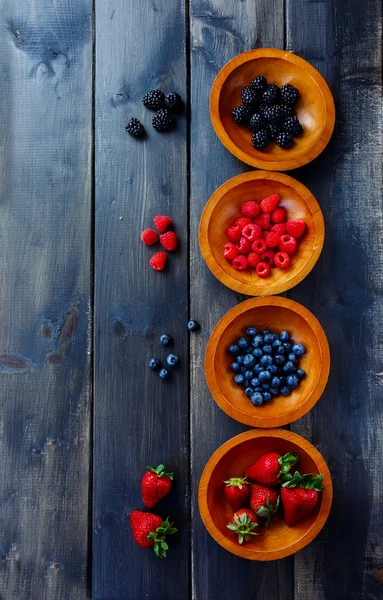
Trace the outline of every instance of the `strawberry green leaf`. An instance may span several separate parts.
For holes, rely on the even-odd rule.
[[[246,481],[246,477],[241,478],[237,477],[238,478],[230,478],[229,480],[225,480],[224,482],[227,486],[232,487],[237,487],[240,489],[242,489],[243,485],[249,485],[249,483],[250,482]]]
[[[148,471],[155,473],[159,477],[163,477],[165,476],[172,480],[173,480],[174,474],[173,472],[166,472],[165,467],[162,463],[155,468],[153,468],[149,466],[147,466]]]

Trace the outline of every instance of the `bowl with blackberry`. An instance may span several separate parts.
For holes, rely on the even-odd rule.
[[[228,150],[243,162],[255,167],[268,170],[284,171],[296,168],[308,163],[322,152],[330,140],[335,125],[335,108],[331,91],[321,74],[309,63],[293,53],[277,49],[261,48],[240,54],[227,63],[219,73],[213,84],[210,99],[210,112],[212,123],[218,137]]]

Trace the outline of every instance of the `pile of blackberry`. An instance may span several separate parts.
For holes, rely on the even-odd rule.
[[[164,132],[170,130],[173,126],[175,122],[174,113],[179,111],[182,106],[182,100],[178,93],[172,92],[165,95],[160,89],[155,89],[147,92],[142,98],[142,102],[146,108],[156,111],[153,117],[152,122],[153,128],[160,132]],[[127,132],[134,137],[143,137],[145,134],[145,129],[141,122],[135,118],[131,118],[125,126]]]
[[[300,97],[299,90],[290,84],[285,84],[280,88],[274,83],[269,84],[264,76],[257,76],[252,81],[250,86],[243,87],[241,92],[242,104],[233,109],[232,114],[234,120],[238,125],[247,124],[252,134],[252,146],[259,150],[265,149],[270,141],[274,141],[283,149],[291,148],[293,144],[293,138],[302,134],[303,130],[298,118],[293,112],[294,108]]]

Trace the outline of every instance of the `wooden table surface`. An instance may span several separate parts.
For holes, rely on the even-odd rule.
[[[99,600],[229,600],[375,600],[383,598],[382,341],[383,304],[381,39],[382,5],[376,0],[16,0],[2,0],[0,48],[1,239],[0,344],[1,433],[0,440],[0,600],[83,600],[90,596]],[[211,193],[225,180],[249,168],[230,155],[216,138],[209,120],[208,97],[213,80],[223,65],[240,52],[261,46],[287,48],[311,62],[326,78],[336,99],[337,119],[333,140],[323,154],[310,165],[291,173],[313,192],[322,207],[326,226],[325,250],[313,272],[287,296],[308,307],[324,325],[332,352],[332,370],[325,393],[311,412],[290,427],[318,447],[330,466],[335,488],[331,517],[315,542],[292,558],[263,564],[240,559],[226,552],[209,536],[200,519],[197,503],[198,480],[208,458],[222,442],[247,429],[224,414],[211,399],[204,377],[203,360],[208,336],[221,316],[244,298],[221,285],[206,268],[199,251],[197,236],[199,217]],[[165,562],[134,545],[127,516],[130,510],[141,505],[139,482],[145,465],[163,462],[176,473],[175,492],[161,505],[162,513],[171,514],[179,529]],[[126,135],[123,123],[133,114],[148,124],[150,116],[139,100],[147,89],[157,87],[180,92],[188,107],[173,133],[161,136],[148,125],[148,138],[140,143]],[[171,214],[182,242],[165,275],[153,272],[147,264],[151,253],[138,239],[155,214]],[[148,359],[159,352],[158,337],[162,332],[173,334],[183,365],[171,384],[163,385],[147,368]],[[189,337],[185,326],[190,315],[201,323],[201,332]]]

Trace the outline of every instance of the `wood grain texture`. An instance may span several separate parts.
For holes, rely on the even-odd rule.
[[[381,92],[382,42],[381,38],[382,6],[377,0],[317,2],[288,0],[288,47],[314,64],[324,75],[333,91],[337,110],[337,121],[333,140],[323,155],[297,175],[314,193],[322,207],[326,226],[326,239],[322,256],[312,274],[288,295],[305,304],[320,320],[329,338],[332,366],[327,390],[311,413],[293,426],[294,430],[311,440],[323,454],[329,464],[334,484],[334,504],[327,526],[312,545],[296,556],[295,595],[301,600],[377,600],[383,597],[383,523],[381,491],[383,486],[382,461],[382,344],[379,329],[383,316],[381,294],[383,273],[381,260],[382,196],[382,113]]]
[[[188,318],[186,128],[185,112],[177,120],[177,130],[165,134],[157,133],[150,124],[154,113],[142,106],[141,99],[145,91],[158,87],[166,92],[174,90],[186,98],[185,16],[183,2],[174,0],[164,3],[156,1],[96,0],[96,80],[95,286],[94,468],[93,529],[93,597],[99,599],[153,599],[184,600],[189,594],[188,484]],[[166,563],[147,550],[138,548],[131,534],[128,516],[132,509],[142,507],[140,481],[147,465],[156,466],[161,462],[175,474],[174,491],[155,508],[156,514],[173,519],[180,532],[172,537]],[[150,257],[161,247],[146,247],[140,241],[141,230],[151,226],[153,217],[161,214],[171,216],[180,239],[180,248],[169,256],[166,272],[154,272],[149,264]],[[165,358],[170,351],[175,351],[181,359],[181,366],[175,371],[171,382],[163,382],[147,367],[150,357]],[[139,118],[147,129],[147,137],[141,141],[130,137],[124,130],[125,121],[132,116]],[[175,345],[168,349],[160,347],[159,336],[168,332],[174,339]]]
[[[244,430],[244,426],[231,419],[221,411],[210,396],[204,377],[204,354],[209,335],[220,318],[241,299],[240,295],[226,288],[209,272],[199,251],[197,232],[202,211],[210,195],[225,181],[245,169],[219,142],[210,123],[209,108],[210,89],[217,74],[227,61],[243,51],[260,46],[283,47],[283,2],[279,0],[269,1],[251,1],[190,0],[191,41],[191,197],[190,206],[191,316],[201,321],[202,331],[191,338],[191,406],[192,542],[193,600],[213,600],[234,597],[238,600],[256,596],[258,600],[265,600],[271,597],[289,600],[293,597],[292,582],[292,560],[288,558],[275,563],[257,564],[239,558],[225,551],[207,533],[200,518],[197,503],[198,482],[206,462],[219,445],[234,435]],[[228,573],[236,575],[228,577]]]
[[[0,68],[2,74],[0,138],[2,160],[0,214],[1,231],[0,348],[1,431],[0,440],[0,548],[0,597],[9,600],[84,600],[87,596],[88,495],[89,463],[89,360],[90,229],[91,81],[91,0],[41,1],[37,2],[4,0],[1,4]]]

